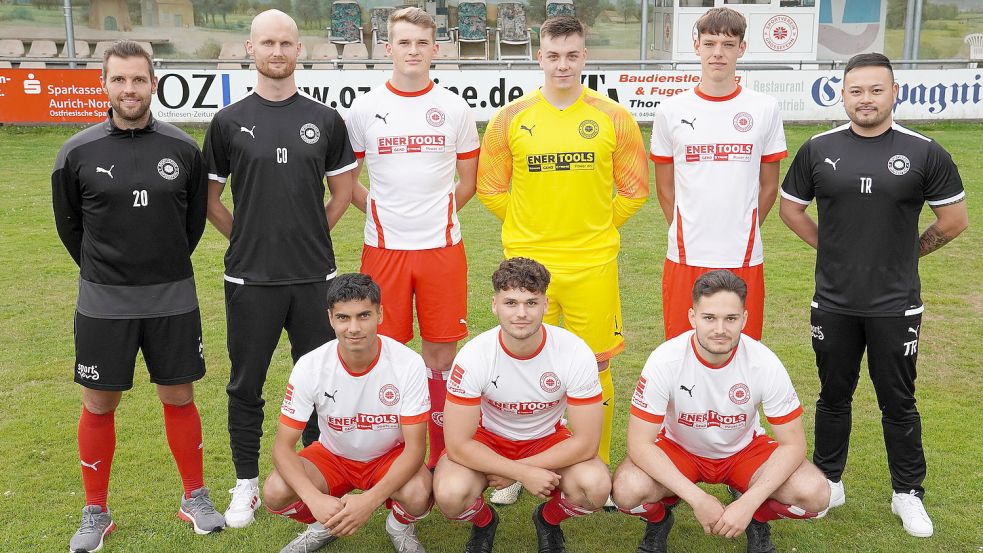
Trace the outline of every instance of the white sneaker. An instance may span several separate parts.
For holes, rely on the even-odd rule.
[[[819,513],[816,518],[821,518],[825,517],[829,510],[835,507],[841,506],[845,504],[845,489],[842,480],[839,483],[826,479],[830,489],[830,498],[828,507]]]
[[[226,525],[233,528],[243,528],[254,522],[254,512],[261,506],[262,502],[259,495],[258,478],[251,479],[237,479],[235,487],[228,491],[233,495],[228,508],[224,514]]]
[[[403,524],[396,521],[394,516],[391,512],[387,519],[385,529],[397,553],[427,553],[416,534],[414,524]]]
[[[516,503],[522,490],[522,485],[519,481],[505,488],[495,490],[490,497],[490,502],[497,505],[510,505]]]
[[[902,494],[894,492],[892,496],[892,512],[901,518],[904,530],[911,535],[917,537],[931,537],[934,532],[933,523],[924,508],[922,500],[917,495],[913,489],[911,492]]]

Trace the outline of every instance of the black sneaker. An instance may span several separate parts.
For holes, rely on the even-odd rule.
[[[778,553],[771,540],[770,527],[767,522],[759,522],[752,519],[746,530],[748,542],[747,547],[747,553]]]
[[[489,505],[492,515],[492,520],[484,527],[472,526],[471,535],[465,547],[465,553],[492,553],[495,536],[499,522],[499,518],[495,509]]]
[[[668,535],[674,523],[674,516],[671,510],[667,510],[665,516],[660,522],[646,522],[646,529],[637,549],[637,553],[667,553],[668,549]]]
[[[545,503],[541,503],[534,511],[533,516],[533,522],[537,533],[538,553],[566,553],[564,543],[565,539],[562,530],[559,525],[553,525],[545,521],[542,514]]]

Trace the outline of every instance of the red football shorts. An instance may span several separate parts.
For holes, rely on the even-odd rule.
[[[703,274],[718,269],[683,265],[666,259],[664,263],[663,276],[663,310],[665,337],[668,340],[692,329],[687,313],[692,306],[692,290],[696,279]],[[764,270],[762,264],[757,266],[726,269],[743,279],[747,286],[747,295],[745,307],[748,313],[748,318],[743,333],[757,340],[761,340],[763,324],[764,293]]]
[[[335,497],[341,497],[354,489],[367,490],[371,488],[383,478],[396,458],[401,454],[404,448],[402,444],[373,460],[365,462],[354,461],[334,454],[326,449],[320,442],[315,442],[300,451],[299,456],[313,463],[325,479],[328,486],[329,494]]]
[[[571,437],[572,433],[564,426],[558,425],[554,433],[541,438],[528,440],[511,440],[490,432],[480,426],[474,436],[475,440],[487,446],[498,454],[511,460],[518,460],[536,455]]]
[[[694,455],[688,452],[679,444],[660,434],[655,443],[670,459],[678,470],[692,482],[724,483],[743,493],[748,489],[750,481],[755,472],[766,462],[778,446],[777,442],[766,435],[758,435],[741,451],[729,457],[718,459],[710,459]]]
[[[414,296],[421,337],[426,341],[436,343],[455,342],[467,337],[467,262],[463,242],[452,246],[425,250],[390,250],[364,245],[361,260],[361,272],[370,275],[382,291],[383,320],[377,332],[404,343],[413,339],[413,308]]]

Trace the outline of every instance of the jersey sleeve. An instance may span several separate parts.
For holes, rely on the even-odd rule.
[[[482,370],[482,364],[478,355],[473,355],[468,347],[470,343],[465,345],[456,357],[447,381],[447,400],[464,405],[479,405],[481,396],[488,383],[488,371]]]
[[[764,163],[776,162],[788,157],[784,128],[780,110],[776,102],[772,99],[768,134],[765,138],[763,152],[761,162]]]
[[[196,147],[193,153],[192,169],[187,184],[186,194],[187,202],[186,229],[189,247],[189,253],[195,250],[203,234],[206,225],[207,203],[207,172],[201,152]]]
[[[668,385],[665,381],[665,371],[658,359],[657,351],[651,354],[644,367],[636,385],[632,398],[630,411],[631,415],[654,424],[663,424],[670,397]]]
[[[224,184],[230,173],[230,157],[229,146],[226,141],[222,127],[224,119],[217,116],[212,119],[207,129],[203,149],[203,156],[208,179],[217,181]]]
[[[400,373],[403,377],[402,390],[402,397],[400,403],[400,425],[408,425],[417,424],[428,421],[431,406],[428,389],[425,379],[426,369],[422,359],[417,358],[407,366],[400,369]]]
[[[52,194],[52,201],[56,228],[62,243],[77,265],[80,265],[83,230],[81,200],[81,184],[77,174],[70,164],[68,152],[64,146],[57,156],[54,169],[51,176]]]
[[[811,141],[808,141],[800,147],[787,172],[781,188],[782,197],[798,204],[807,205],[811,203],[815,195],[814,181],[812,177],[811,147]]]
[[[613,201],[613,221],[615,226],[619,228],[642,207],[649,194],[648,182],[649,178],[647,161],[641,133],[637,122],[628,111],[620,107],[612,113],[612,117],[615,128],[617,145],[613,157],[613,172],[617,192]]]
[[[567,400],[569,405],[585,405],[597,403],[602,401],[602,392],[599,380],[596,360],[593,353],[587,344],[578,338],[575,350],[571,359],[571,371],[566,391]]]
[[[317,372],[310,367],[307,361],[302,357],[295,365],[289,378],[281,408],[280,422],[285,425],[298,430],[304,429],[314,409],[315,385],[315,376]]]
[[[949,153],[936,142],[932,141],[927,160],[928,164],[924,184],[924,196],[929,206],[938,207],[958,202],[965,197],[965,192],[959,172]]]
[[[509,198],[509,188],[512,172],[512,155],[508,139],[510,117],[505,108],[494,115],[487,127],[481,144],[482,154],[479,158],[479,165],[477,175],[477,194],[481,202],[494,214],[500,219],[504,220],[507,213]]]
[[[765,415],[771,425],[779,425],[787,423],[802,415],[803,410],[788,373],[779,359],[769,351],[766,370],[754,372],[759,378],[762,392],[761,402]]]
[[[363,118],[361,112],[361,98],[357,98],[349,111],[345,119],[345,123],[353,152],[356,158],[363,158],[366,150],[363,122]]]
[[[674,160],[673,148],[669,131],[666,111],[661,105],[655,109],[651,138],[650,157],[655,164],[672,164]]]
[[[461,113],[461,123],[458,129],[456,146],[457,160],[470,159],[479,155],[481,144],[477,129],[473,111],[466,106]]]
[[[325,158],[325,176],[330,177],[338,175],[354,169],[357,164],[345,122],[337,111],[331,110],[327,127],[329,140]]]

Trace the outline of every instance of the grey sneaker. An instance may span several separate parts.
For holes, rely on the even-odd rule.
[[[316,551],[337,539],[326,529],[308,527],[306,530],[282,549],[280,553],[310,553]]]
[[[385,528],[397,553],[427,553],[416,534],[414,524],[407,525],[401,529],[394,529],[387,520]]]
[[[79,529],[70,540],[69,553],[93,553],[102,550],[104,537],[114,531],[116,527],[108,510],[104,511],[97,505],[86,505],[82,511],[82,519]]]
[[[212,501],[209,496],[208,488],[202,487],[192,492],[190,498],[186,499],[182,498],[181,505],[178,515],[181,519],[192,523],[196,534],[203,535],[221,531],[225,526],[225,518],[217,512]]]

